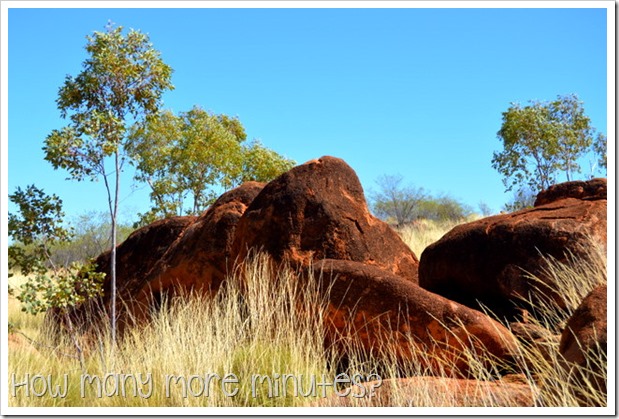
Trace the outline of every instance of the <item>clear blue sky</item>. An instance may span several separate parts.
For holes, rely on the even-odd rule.
[[[492,152],[501,148],[496,134],[510,102],[526,103],[529,99],[550,100],[561,94],[578,93],[595,128],[607,133],[607,39],[606,9],[195,9],[9,9],[8,47],[9,95],[8,180],[9,192],[32,183],[62,197],[68,217],[92,210],[106,210],[103,183],[66,181],[67,172],[54,170],[43,158],[42,145],[49,132],[65,125],[54,102],[66,75],[77,75],[85,56],[86,35],[105,28],[107,21],[146,32],[164,59],[174,70],[172,80],[176,89],[164,95],[164,107],[180,112],[197,105],[214,112],[239,116],[250,137],[300,163],[326,154],[341,157],[356,170],[366,191],[376,189],[375,180],[382,174],[401,174],[407,182],[437,194],[446,193],[476,208],[481,200],[497,212],[512,194],[505,194],[500,175],[491,166]],[[134,191],[129,171],[122,184],[123,213],[127,220],[149,207],[146,187]]]

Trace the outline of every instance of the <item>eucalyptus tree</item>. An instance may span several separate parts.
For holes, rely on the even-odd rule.
[[[110,271],[111,293],[110,316],[112,342],[116,337],[116,236],[121,174],[128,157],[125,151],[130,127],[159,111],[163,93],[174,88],[171,82],[172,69],[162,60],[161,55],[150,42],[148,35],[136,30],[131,30],[125,34],[122,27],[116,27],[110,23],[103,32],[95,32],[87,38],[86,50],[88,57],[83,63],[82,71],[75,77],[68,75],[59,91],[56,103],[63,119],[69,119],[69,124],[61,129],[53,130],[45,140],[45,159],[56,168],[66,169],[72,178],[79,181],[103,179],[107,194],[107,201],[111,223],[111,258]]]
[[[556,100],[548,102],[532,101],[526,107],[514,102],[504,114],[502,125],[497,135],[503,145],[503,151],[493,153],[492,165],[502,176],[507,190],[526,187],[536,192],[546,189],[556,181],[558,173],[564,172],[568,181],[573,179],[581,170],[578,160],[590,150],[594,140],[595,130],[591,125],[590,118],[585,115],[583,104],[575,94],[558,96]]]
[[[244,143],[247,136],[243,126],[238,118],[206,111],[197,105],[188,111],[177,114],[167,110],[148,118],[143,124],[135,125],[131,133],[129,151],[136,165],[136,180],[147,183],[151,189],[150,195],[152,207],[147,213],[141,215],[140,225],[146,224],[160,218],[186,214],[197,215],[207,209],[221,193],[249,180],[268,181],[292,167],[294,162],[265,147],[258,142]]]

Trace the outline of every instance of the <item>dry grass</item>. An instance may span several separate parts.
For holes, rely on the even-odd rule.
[[[263,255],[244,266],[242,273],[229,280],[215,300],[198,295],[175,296],[162,304],[162,308],[147,326],[133,328],[113,351],[107,343],[107,337],[103,335],[91,345],[86,358],[86,371],[80,371],[77,361],[59,354],[59,350],[71,351],[69,342],[56,343],[53,349],[44,347],[31,351],[14,348],[10,352],[10,371],[20,378],[26,373],[59,376],[68,372],[69,394],[65,398],[26,397],[23,388],[10,400],[13,406],[231,406],[286,406],[304,404],[311,398],[294,397],[294,384],[308,386],[310,377],[325,374],[332,379],[324,357],[316,355],[323,352],[322,305],[315,286],[300,281],[291,270],[272,271]],[[85,384],[82,398],[80,383],[84,373],[102,378],[109,374],[115,374],[109,380],[108,393],[113,394],[112,382],[120,373],[128,376],[127,395],[98,396],[97,385]],[[134,378],[146,379],[151,376],[152,393],[148,398],[134,395]],[[298,380],[288,379],[286,393],[281,386],[275,394],[276,374],[294,373]],[[11,319],[17,326],[26,315],[14,309],[18,302],[11,300]],[[257,380],[252,393],[252,378],[253,374],[269,376],[273,381],[270,398],[268,382]],[[39,334],[45,345],[49,345],[52,339]],[[137,385],[144,392],[148,392],[149,385]],[[229,397],[238,388],[237,394]]]
[[[446,233],[453,228],[462,223],[472,221],[479,216],[474,215],[464,220],[456,220],[434,221],[424,219],[416,221],[398,228],[396,230],[402,239],[414,253],[419,258],[426,247],[437,241]]]
[[[113,351],[104,335],[90,343],[86,358],[86,373],[104,379],[108,373],[108,385],[99,398],[95,385],[87,384],[83,395],[79,384],[83,374],[77,360],[65,355],[71,352],[71,343],[52,339],[53,333],[43,327],[42,318],[19,312],[17,300],[9,299],[9,320],[16,328],[41,343],[36,347],[13,333],[9,351],[9,406],[284,406],[337,405],[341,400],[333,396],[334,387],[327,387],[324,394],[318,385],[312,397],[302,396],[320,381],[333,382],[337,374],[343,372],[340,353],[324,350],[323,320],[326,304],[318,290],[318,275],[301,280],[298,274],[286,268],[275,272],[265,256],[256,256],[228,281],[218,298],[210,299],[197,295],[176,296],[167,300],[149,325],[132,329]],[[535,321],[548,329],[547,340],[520,344],[520,362],[515,369],[528,378],[529,391],[537,406],[576,406],[583,393],[597,405],[605,405],[606,397],[587,378],[591,374],[580,374],[585,379],[577,380],[560,367],[556,329],[573,311],[584,295],[596,284],[606,280],[606,263],[600,259],[600,263],[582,264],[564,264],[550,260],[548,269],[560,284],[563,293],[574,293],[568,308],[560,308],[550,302],[535,311]],[[423,375],[416,362],[403,366],[396,363],[395,356],[387,351],[380,360],[368,357],[353,343],[349,342],[346,372],[361,382],[367,379]],[[440,383],[427,381],[413,387],[402,388],[392,382],[389,398],[384,402],[391,406],[448,406],[460,403],[458,395],[448,391],[452,377],[445,372]],[[509,400],[498,401],[484,386],[497,374],[498,366],[483,353],[465,353],[473,367],[472,376],[481,380],[473,404],[484,406],[509,405]],[[55,384],[61,384],[65,373],[69,385],[66,397],[27,396],[21,386],[12,397],[11,379],[13,372],[19,382],[26,374],[50,376]],[[252,395],[252,377],[255,373],[272,378],[271,395],[266,380]],[[606,358],[591,359],[591,369],[606,378]],[[355,398],[345,398],[353,406],[373,405],[379,401],[367,397]],[[126,395],[114,393],[114,380],[124,373]],[[149,373],[153,391],[148,398],[133,394],[139,390],[148,395],[149,386],[133,380],[147,378]],[[225,374],[234,374],[239,383],[221,384]],[[435,230],[434,236],[438,235],[438,227],[427,226],[426,231]],[[165,379],[171,375],[182,378],[178,381]],[[353,386],[353,393],[360,393],[361,386]],[[419,352],[418,357],[427,357],[427,353]],[[237,388],[236,396],[229,395]]]

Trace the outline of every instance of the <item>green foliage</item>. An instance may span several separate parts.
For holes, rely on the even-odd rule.
[[[247,180],[267,181],[292,167],[293,163],[257,142],[245,146],[246,135],[245,130],[238,118],[214,114],[195,106],[189,111],[175,115],[170,111],[164,111],[146,120],[144,124],[134,125],[127,150],[137,163],[136,180],[146,182],[151,188],[152,209],[147,214],[141,214],[141,225],[168,216],[201,213],[215,200],[222,190],[227,190]]]
[[[18,268],[24,276],[34,274],[38,275],[45,274],[48,269],[46,262],[51,260],[51,247],[60,242],[68,241],[72,233],[62,227],[62,200],[56,195],[48,196],[40,189],[33,185],[29,185],[24,191],[19,186],[14,193],[9,196],[9,200],[17,205],[19,214],[9,213],[8,228],[10,236],[14,241],[8,250],[9,269]]]
[[[597,163],[601,168],[607,169],[607,139],[605,135],[600,133],[596,138],[593,144],[594,152],[598,159]]]
[[[294,160],[290,160],[265,147],[259,141],[255,141],[246,146],[244,146],[242,150],[241,169],[240,174],[238,174],[234,183],[239,184],[247,181],[268,182],[285,172],[291,169],[295,164]]]
[[[136,180],[148,183],[151,188],[151,199],[155,205],[154,216],[180,215],[184,213],[198,213],[205,209],[216,197],[215,191],[206,188],[210,185],[224,184],[229,186],[232,182],[233,169],[238,163],[241,142],[247,137],[238,119],[232,119],[222,115],[214,115],[195,106],[188,112],[183,112],[176,116],[170,111],[165,111],[156,117],[148,119],[145,124],[138,126],[132,131],[129,151],[137,163],[137,170]],[[188,210],[182,206],[189,195],[192,202]]]
[[[80,305],[87,300],[102,293],[102,284],[105,274],[96,272],[93,264],[83,265],[73,263],[68,268],[42,273],[38,273],[20,287],[19,294],[15,296],[22,304],[22,310],[33,315],[44,313],[50,309],[58,309],[63,315],[73,308]]]
[[[48,196],[40,189],[31,184],[25,191],[19,188],[8,198],[20,208],[18,214],[9,213],[9,236],[16,242],[9,249],[9,269],[20,273],[28,278],[21,286],[18,292],[12,289],[11,291],[21,303],[22,311],[35,315],[54,309],[64,320],[64,325],[72,337],[80,361],[82,361],[82,352],[69,316],[70,310],[92,297],[101,294],[103,281],[105,274],[96,272],[94,264],[61,266],[55,264],[52,258],[50,249],[55,245],[67,242],[71,237],[71,232],[62,227],[62,202],[56,195]],[[29,252],[24,251],[24,245],[29,247]]]
[[[547,188],[556,182],[557,173],[563,171],[569,181],[576,173],[580,173],[581,168],[577,162],[591,147],[595,130],[590,124],[590,119],[585,115],[583,104],[575,94],[564,96],[558,96],[555,101],[547,102],[531,101],[528,107],[513,103],[507,111],[503,113],[503,123],[497,135],[503,144],[503,151],[493,153],[492,166],[502,175],[506,190],[527,186],[538,192]]]
[[[14,193],[9,196],[10,201],[16,204],[19,209],[19,215],[10,213],[8,227],[13,239],[27,245],[43,240],[42,246],[48,241],[66,240],[71,234],[63,228],[61,224],[63,215],[61,199],[55,195],[49,196],[42,190],[33,185],[29,185],[24,191],[19,186]]]
[[[399,227],[418,219],[425,219],[438,221],[457,220],[463,219],[472,213],[471,209],[457,200],[446,195],[436,197],[420,188],[402,185],[403,178],[399,175],[383,175],[377,181],[381,191],[372,193],[371,198],[374,213],[381,219],[394,221]]]
[[[174,88],[169,81],[173,70],[162,61],[159,54],[148,41],[148,36],[132,29],[125,37],[122,32],[123,28],[109,25],[106,32],[97,32],[87,38],[86,50],[90,57],[84,61],[82,71],[77,77],[67,76],[58,94],[57,104],[63,118],[69,117],[71,124],[59,130],[55,130],[46,138],[44,150],[46,159],[56,168],[66,169],[74,179],[95,178],[100,175],[107,176],[104,166],[104,159],[119,152],[129,121],[138,121],[146,115],[157,112],[163,91]]]
[[[430,197],[420,202],[415,214],[417,219],[424,219],[438,221],[463,220],[471,214],[473,210],[456,199],[446,195],[436,197]]]

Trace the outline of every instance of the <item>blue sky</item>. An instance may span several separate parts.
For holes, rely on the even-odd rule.
[[[176,89],[164,95],[164,107],[179,113],[197,105],[214,112],[239,116],[250,139],[259,139],[267,146],[301,163],[326,154],[343,158],[357,172],[366,192],[376,188],[375,179],[384,174],[401,174],[407,182],[436,194],[446,193],[476,209],[481,200],[497,212],[512,195],[505,192],[500,175],[491,166],[492,153],[501,147],[496,135],[510,102],[526,103],[529,99],[550,100],[561,94],[577,93],[594,125],[601,132],[607,133],[607,46],[606,9],[179,9],[11,9],[8,15],[8,191],[33,183],[62,198],[69,218],[91,210],[106,210],[103,183],[66,181],[67,172],[54,170],[43,158],[42,145],[49,132],[65,125],[54,101],[66,75],[77,75],[85,56],[86,35],[103,28],[108,21],[145,32],[173,70],[172,81]],[[121,211],[128,221],[149,208],[147,188],[134,184],[128,171],[123,179]]]

